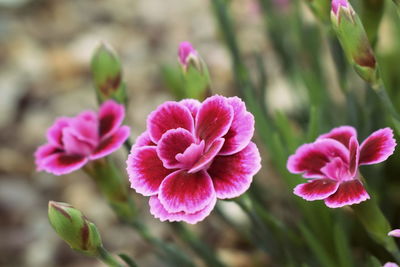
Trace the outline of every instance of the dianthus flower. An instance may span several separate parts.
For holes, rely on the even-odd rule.
[[[147,130],[138,137],[127,160],[127,169],[130,179],[131,187],[144,196],[150,196],[149,204],[151,213],[162,221],[185,221],[189,223],[195,223],[204,219],[214,208],[217,198],[224,199],[237,197],[246,191],[252,182],[252,178],[260,168],[260,156],[256,145],[251,141],[254,131],[254,119],[251,113],[247,112],[245,105],[238,97],[211,96],[202,103],[196,100],[188,99],[177,102],[170,101],[161,105],[147,117]]]
[[[387,234],[390,236],[391,236],[395,237],[400,238],[400,229],[396,229],[391,231]]]
[[[127,126],[121,126],[125,113],[123,105],[118,104],[112,100],[108,100],[101,105],[98,113],[91,111],[85,111],[74,117],[60,117],[55,122],[47,131],[47,143],[39,147],[34,154],[37,170],[41,170],[58,175],[66,174],[78,169],[85,165],[89,160],[95,160],[110,154],[119,148],[126,141],[130,134],[130,128]]]
[[[319,200],[323,200],[328,207],[332,208],[336,208],[348,205],[357,204],[368,199],[369,196],[363,185],[358,168],[361,165],[366,165],[379,163],[387,159],[394,151],[396,145],[396,141],[393,137],[393,131],[389,128],[380,129],[373,133],[360,145],[357,140],[357,132],[353,127],[347,126],[343,126],[334,129],[329,133],[321,135],[315,142],[303,145],[298,148],[294,155],[290,156],[287,163],[287,168],[291,173],[302,174],[304,178],[311,179],[306,183],[295,186],[294,193],[307,201]]]

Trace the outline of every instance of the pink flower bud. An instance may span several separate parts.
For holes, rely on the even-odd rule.
[[[185,42],[180,43],[178,50],[178,58],[181,65],[185,68],[187,68],[189,64],[190,58],[195,59],[198,57],[198,53],[197,52],[193,47],[190,42],[185,41]]]
[[[332,12],[336,15],[338,15],[340,8],[341,7],[348,8],[349,6],[349,2],[346,0],[332,0]]]

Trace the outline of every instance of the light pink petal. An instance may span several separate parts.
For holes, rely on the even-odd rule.
[[[329,179],[314,179],[306,183],[300,184],[295,187],[293,191],[295,195],[299,196],[308,201],[321,200],[326,198],[335,193],[339,185],[340,184],[336,181]]]
[[[387,234],[390,236],[391,236],[395,237],[400,238],[400,229],[396,229],[391,231]]]
[[[294,155],[290,156],[287,163],[287,167],[290,172],[295,174],[304,173],[302,177],[309,178],[324,178],[324,174],[322,173],[321,168],[327,164],[332,158],[338,157],[342,159],[345,163],[349,163],[349,153],[347,148],[341,143],[335,140],[331,139],[322,139],[312,143],[303,145],[298,148]]]
[[[194,99],[184,99],[179,102],[180,103],[187,107],[190,111],[192,115],[193,119],[195,119],[198,111],[201,105],[201,104],[198,100]]]
[[[221,96],[216,95],[208,98],[204,101],[199,110],[196,117],[196,127],[195,131],[198,138],[205,141],[206,145],[206,149],[217,139],[225,135],[228,131],[232,123],[233,117],[233,108],[228,102],[226,98]]]
[[[46,171],[55,175],[61,175],[65,174],[70,173],[84,166],[88,161],[89,160],[85,157],[77,155],[70,155],[63,153],[56,153],[58,154],[53,154],[53,155],[46,158],[42,165],[42,169]]]
[[[210,165],[212,161],[221,149],[224,144],[224,140],[223,138],[219,138],[213,142],[207,152],[203,154],[188,172],[191,173],[198,172],[199,170],[206,169]]]
[[[384,267],[400,267],[395,263],[391,262],[386,262],[388,263],[384,263],[386,264],[382,266]]]
[[[36,167],[37,167],[37,171],[39,171],[43,170],[43,162],[50,156],[57,153],[63,152],[64,151],[57,147],[52,144],[45,144],[43,145],[38,147],[34,154]]]
[[[130,134],[130,128],[127,126],[123,126],[118,129],[119,130],[114,131],[112,135],[103,139],[90,156],[90,159],[94,160],[108,155],[115,151],[119,149],[128,138]]]
[[[127,164],[127,172],[129,176],[129,180],[131,184],[131,188],[135,189],[139,193],[145,196],[149,196],[157,194],[161,183],[165,177],[171,173],[171,170],[165,169],[163,166],[162,162],[158,157],[156,150],[156,147],[150,146],[144,146],[132,150],[126,162]]]
[[[204,209],[211,201],[215,196],[215,192],[211,178],[206,172],[202,171],[195,173],[189,173],[180,170],[172,173],[164,179],[161,184],[158,197],[165,209],[169,212],[178,212],[193,213]]]
[[[163,163],[164,167],[171,169],[174,168],[182,168],[182,163],[177,160],[176,157],[179,154],[183,153],[191,144],[195,142],[194,136],[188,130],[181,128],[173,129],[169,130],[163,134],[162,138],[158,141],[157,152],[159,156]]]
[[[217,198],[215,196],[208,205],[204,208],[194,213],[189,213],[181,212],[171,213],[166,210],[162,205],[160,201],[157,196],[151,196],[149,202],[150,208],[150,212],[154,217],[159,219],[162,221],[168,221],[172,222],[179,221],[184,221],[191,224],[194,224],[202,220],[210,214],[214,207],[216,203]]]
[[[348,149],[350,140],[353,136],[356,140],[357,138],[357,132],[355,128],[351,126],[343,126],[332,129],[329,133],[321,135],[320,135],[317,140],[325,139],[327,138],[334,139],[340,142],[346,146]]]
[[[342,159],[338,157],[336,157],[329,162],[323,167],[321,168],[321,172],[328,178],[332,179],[336,181],[345,181],[353,178],[352,174],[350,173],[348,165],[344,163]]]
[[[227,156],[217,156],[207,171],[212,178],[217,197],[221,199],[237,197],[245,192],[249,187],[252,181],[253,176],[261,169],[261,158],[258,150],[256,146],[253,142],[250,142],[246,148],[235,154]]]
[[[360,150],[358,142],[356,138],[354,137],[353,136],[350,140],[349,145],[349,151],[350,155],[349,158],[350,158],[349,169],[350,174],[354,177],[356,174],[358,169],[359,163]]]
[[[176,155],[176,160],[178,161],[182,164],[182,168],[189,169],[199,160],[203,153],[204,152],[205,144],[205,143],[203,139],[199,144],[193,143],[183,152],[185,153],[180,153]]]
[[[102,104],[99,110],[99,133],[101,137],[104,137],[112,133],[121,126],[121,124],[125,116],[125,110],[123,105],[119,104],[113,100],[108,100]]]
[[[152,142],[149,135],[147,131],[144,132],[136,138],[135,143],[132,147],[132,149],[135,149],[136,147],[149,146],[155,146],[156,144]]]
[[[190,42],[184,41],[185,42],[181,42],[178,49],[178,57],[179,61],[183,66],[187,66],[189,57],[192,55],[193,56],[197,56],[197,52],[193,47]]]
[[[357,204],[366,200],[370,198],[364,187],[361,182],[357,179],[349,181],[341,182],[336,192],[332,195],[325,199],[325,203],[328,207],[333,208],[337,208],[342,207],[346,205],[350,205]]]
[[[225,142],[223,147],[219,153],[221,155],[228,155],[233,154],[241,150],[248,145],[254,133],[254,125],[255,123],[253,115],[249,112],[246,109],[245,103],[238,97],[228,97],[228,103],[232,106],[234,113],[233,120],[230,128],[227,134],[224,136]]]
[[[74,136],[80,140],[90,144],[93,146],[97,146],[99,139],[99,124],[96,113],[92,111],[84,111],[76,117],[70,119],[68,128],[72,130]]]
[[[164,133],[169,130],[172,129],[182,128],[188,130],[189,132],[193,132],[194,125],[194,121],[189,109],[182,104],[176,102],[168,101],[161,105],[147,117],[147,127],[151,139],[154,143],[158,143]]]
[[[70,118],[65,117],[61,117],[57,119],[56,120],[52,126],[48,129],[47,134],[47,139],[49,143],[55,146],[57,146],[61,148],[63,147],[62,136],[62,130],[69,125]]]
[[[374,164],[379,163],[386,160],[389,156],[393,154],[396,146],[396,142],[393,134],[393,130],[389,128],[385,128],[376,131],[369,136],[361,145],[360,150],[360,157],[359,164],[362,165]]]
[[[65,151],[69,154],[79,155],[83,156],[87,156],[91,153],[94,148],[94,146],[89,143],[82,141],[76,136],[74,135],[74,131],[71,127],[67,127],[63,129],[62,141],[63,141]]]

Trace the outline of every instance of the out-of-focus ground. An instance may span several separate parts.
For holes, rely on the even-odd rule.
[[[84,109],[96,109],[96,101],[90,74],[90,58],[96,46],[103,40],[111,44],[121,57],[130,98],[127,122],[132,128],[132,139],[144,130],[146,115],[163,101],[173,99],[162,80],[160,69],[163,64],[177,64],[176,50],[179,43],[185,40],[191,41],[208,64],[216,94],[234,95],[229,56],[219,36],[209,3],[203,0],[117,0],[113,1],[101,0],[94,1],[86,0],[0,0],[0,266],[104,266],[97,261],[71,251],[52,230],[47,219],[47,201],[52,200],[67,202],[82,210],[100,229],[106,246],[110,251],[125,252],[134,257],[141,266],[162,266],[148,245],[134,232],[118,223],[111,210],[100,196],[93,182],[81,171],[59,177],[42,172],[36,172],[32,155],[37,146],[45,142],[45,132],[57,116],[66,115],[72,116]],[[205,241],[211,243],[225,262],[231,266],[253,266],[265,264],[268,260],[212,214],[205,222],[191,228],[198,232]],[[265,49],[262,39],[260,25],[255,3],[249,0],[235,0],[234,9],[244,51]],[[166,240],[174,238],[168,225],[153,218],[149,213],[146,200],[132,191],[147,223],[154,232]],[[116,156],[124,169],[126,153],[122,148]],[[237,211],[230,206],[232,215]]]

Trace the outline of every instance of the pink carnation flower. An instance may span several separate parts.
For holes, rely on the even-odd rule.
[[[387,159],[394,151],[396,145],[396,141],[393,137],[393,131],[389,128],[381,129],[371,134],[360,146],[357,140],[357,132],[353,127],[347,126],[343,126],[334,129],[330,132],[322,135],[314,142],[309,144],[305,144],[299,147],[294,155],[290,156],[287,163],[287,167],[290,172],[297,174],[303,174],[303,178],[310,178],[309,182],[295,186],[294,193],[307,201],[320,200],[324,200],[326,205],[331,208],[336,208],[348,205],[357,204],[370,198],[362,183],[358,169],[359,165],[366,165],[379,163]]]
[[[82,167],[90,160],[94,160],[108,155],[115,151],[126,141],[130,134],[130,127],[121,125],[125,115],[124,107],[110,99],[101,105],[98,114],[93,111],[84,111],[74,118],[64,117],[58,118],[52,126],[47,130],[47,143],[39,147],[34,154],[38,171],[43,170],[56,175],[60,175],[69,173]]]
[[[256,145],[251,141],[254,131],[254,119],[251,113],[247,112],[245,105],[238,97],[211,96],[202,103],[196,100],[188,99],[177,102],[170,101],[161,105],[147,117],[147,130],[138,137],[127,160],[127,169],[130,179],[131,187],[144,196],[149,196],[150,212],[162,221],[185,221],[189,223],[197,223],[209,215],[216,203],[217,198],[221,199],[234,198],[242,194],[249,188],[253,177],[260,168],[260,156]]]
[[[391,236],[395,237],[400,238],[400,229],[396,229],[391,231],[387,234],[390,236]]]

